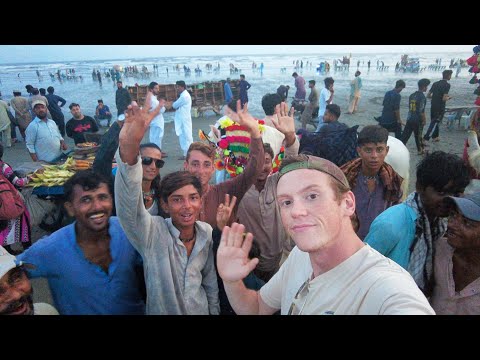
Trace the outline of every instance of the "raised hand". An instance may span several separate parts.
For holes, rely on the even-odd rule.
[[[233,282],[241,280],[247,276],[256,266],[258,263],[258,258],[249,259],[248,255],[252,245],[253,235],[249,232],[245,237],[244,234],[245,226],[234,222],[231,228],[227,226],[224,227],[220,244],[217,253],[217,269],[224,282]]]
[[[218,229],[223,230],[224,226],[225,227],[229,220],[237,200],[237,196],[233,196],[232,200],[230,202],[230,196],[229,194],[225,194],[225,203],[223,204],[221,203],[218,208],[216,217],[217,225]]]
[[[141,109],[134,100],[125,112],[125,121],[119,136],[120,153],[122,160],[131,165],[135,164],[137,159],[140,143],[142,140],[146,130],[155,116],[157,116],[160,111],[161,107],[157,106],[152,112],[149,112],[151,108],[151,99],[152,93],[149,92],[145,101],[145,106]]]
[[[142,140],[146,130],[155,116],[157,116],[160,110],[160,106],[150,112],[151,108],[151,98],[152,94],[148,92],[144,107],[140,108],[134,100],[125,112],[125,121],[119,136],[120,144],[132,144],[136,143],[140,144],[141,140]]]
[[[289,112],[287,102],[283,102],[275,106],[275,112],[277,119],[272,118],[272,122],[276,129],[285,135],[289,133],[295,133],[294,111],[294,107],[291,108]]]
[[[253,118],[248,112],[248,103],[245,103],[242,110],[240,99],[237,102],[237,110],[236,114],[232,111],[230,116],[233,120],[237,122],[241,125],[246,127],[250,133],[252,138],[260,138],[261,136],[260,129],[259,131],[258,121]]]

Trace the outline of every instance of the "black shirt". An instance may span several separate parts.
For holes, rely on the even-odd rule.
[[[98,127],[96,121],[92,118],[88,116],[84,116],[84,118],[80,120],[75,120],[77,119],[71,118],[66,124],[66,135],[74,139],[75,145],[86,142],[84,135],[85,132],[94,133],[98,131]]]
[[[447,80],[443,79],[438,81],[433,84],[430,90],[430,93],[432,93],[431,107],[432,111],[444,111],[446,103],[447,102],[443,101],[443,96],[448,93],[450,89],[450,85]]]

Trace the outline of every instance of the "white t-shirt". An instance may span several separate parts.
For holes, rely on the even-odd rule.
[[[58,311],[51,305],[47,303],[34,303],[34,315],[59,315]]]
[[[369,246],[366,245],[349,258],[329,271],[311,280],[308,286],[308,293],[296,301],[297,309],[303,309],[299,314],[310,315],[332,314],[353,315],[435,314],[429,303],[408,272],[391,260],[385,257]],[[296,246],[280,269],[269,282],[260,289],[260,295],[266,304],[275,309],[281,309],[282,316],[287,314],[298,291],[304,282],[312,276],[312,267],[308,253],[301,251]]]

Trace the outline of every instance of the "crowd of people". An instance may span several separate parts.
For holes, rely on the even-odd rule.
[[[184,81],[176,81],[179,98],[171,104],[159,96],[159,84],[151,81],[143,108],[133,100],[120,79],[116,83],[116,118],[100,98],[94,117],[84,115],[78,102],[68,105],[73,118],[65,122],[61,109],[67,102],[49,87],[45,96],[31,88],[27,99],[17,90],[11,104],[15,112],[13,123],[19,127],[33,161],[60,162],[68,156],[65,134],[79,144],[86,141],[85,134],[97,132],[101,126],[107,127],[91,170],[78,171],[64,185],[65,210],[74,221],[32,244],[30,214],[19,189],[30,182],[1,160],[4,147],[0,145],[0,200],[10,206],[0,210],[0,300],[0,314],[123,315],[175,314],[179,315],[280,314],[284,315],[343,314],[479,314],[478,238],[480,234],[480,192],[463,194],[471,179],[471,166],[458,156],[439,151],[424,155],[425,141],[439,138],[438,129],[449,95],[451,71],[445,71],[442,79],[431,86],[432,108],[431,126],[422,139],[429,79],[420,79],[417,91],[410,96],[408,118],[403,132],[399,109],[400,95],[406,84],[402,79],[385,96],[379,124],[365,126],[355,135],[354,158],[329,158],[301,151],[305,135],[296,134],[294,106],[304,105],[300,119],[304,131],[309,123],[316,128],[310,136],[334,139],[351,128],[339,121],[342,111],[334,101],[334,79],[326,76],[323,89],[317,90],[315,80],[308,80],[310,92],[307,100],[306,80],[295,71],[292,75],[296,89],[293,107],[286,103],[290,86],[281,85],[276,93],[263,95],[264,120],[255,119],[248,111],[248,83],[242,73],[238,100],[225,83],[224,115],[214,127],[219,141],[193,141],[190,96]],[[424,156],[416,170],[417,179],[414,193],[404,194],[404,179],[386,159],[389,153],[397,150],[389,145],[389,131],[406,143],[413,131],[418,151]],[[168,154],[161,148],[164,134],[164,111],[175,109],[175,129],[182,151],[183,170],[162,174]],[[54,304],[33,304],[31,278],[47,278]],[[348,114],[357,113],[363,85],[359,70],[352,79]],[[241,171],[211,182],[222,153]],[[241,151],[244,143],[248,144],[248,161],[241,164],[233,154]],[[11,146],[10,128],[5,126],[2,135],[3,146]],[[242,136],[227,134],[223,125],[242,131]],[[0,126],[7,108],[0,100]],[[11,245],[21,243],[23,248],[18,254]],[[112,172],[113,158],[119,166]],[[228,141],[237,145],[226,149]],[[143,142],[148,129],[148,142]]]

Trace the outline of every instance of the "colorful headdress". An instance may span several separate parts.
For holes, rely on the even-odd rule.
[[[231,119],[227,116],[224,116],[218,121],[219,125],[220,137],[216,143],[217,151],[215,162],[215,168],[218,170],[226,170],[231,178],[243,173],[249,157],[251,137],[246,127],[242,126]],[[260,132],[263,133],[265,128],[264,121],[256,119],[258,120]],[[199,134],[201,139],[211,141],[202,130]]]

